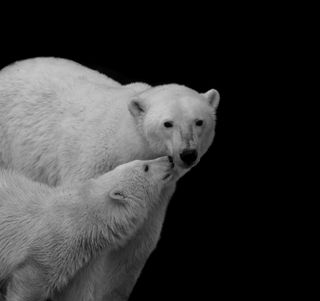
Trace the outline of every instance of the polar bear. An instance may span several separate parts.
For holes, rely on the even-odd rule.
[[[168,155],[172,157],[176,166],[174,179],[162,192],[162,204],[154,214],[147,217],[145,229],[132,244],[136,244],[130,262],[123,263],[130,272],[124,271],[119,283],[118,295],[110,295],[103,282],[108,276],[108,271],[102,272],[106,262],[100,262],[81,274],[70,289],[77,297],[69,295],[68,300],[126,300],[146,260],[156,245],[159,238],[168,202],[175,190],[176,181],[192,167],[196,165],[212,143],[215,134],[216,112],[220,97],[218,92],[212,89],[202,94],[182,85],[170,84],[152,87],[143,83],[137,83],[122,85],[99,73],[68,60],[53,58],[36,58],[15,63],[0,71],[0,165],[19,171],[33,180],[56,186],[65,183],[74,183],[97,177],[119,165],[136,159],[147,160]],[[93,293],[88,297],[81,297],[81,290]],[[142,243],[144,236],[148,236],[149,245]],[[96,283],[101,279],[101,284]]]
[[[0,73],[0,161],[4,167],[11,167],[27,175],[33,179],[54,186],[73,179],[83,180],[104,172],[136,158],[147,159],[169,154],[173,157],[175,162],[184,169],[196,164],[209,147],[213,139],[215,123],[215,110],[219,101],[219,93],[215,90],[211,90],[204,94],[200,94],[193,90],[183,86],[173,84],[153,87],[140,83],[122,86],[105,76],[94,71],[67,60],[50,58],[37,58],[18,62],[3,69]]]
[[[46,185],[32,181],[14,172],[0,171],[0,281],[7,281],[7,301],[29,300],[40,301],[53,296],[62,289],[79,270],[100,254],[103,249],[114,257],[128,240],[132,239],[147,217],[160,200],[160,192],[172,177],[172,164],[167,156],[149,161],[141,161],[137,160],[119,166],[113,170],[95,179],[85,181],[81,184],[62,186],[52,188]]]

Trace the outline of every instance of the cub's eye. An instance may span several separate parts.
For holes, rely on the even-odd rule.
[[[195,122],[196,126],[202,126],[203,124],[203,120],[198,120]]]
[[[144,167],[144,171],[147,172],[149,170],[149,166],[146,164]]]
[[[173,127],[173,122],[169,121],[165,122],[164,122],[163,126],[164,124],[164,127],[169,128]]]

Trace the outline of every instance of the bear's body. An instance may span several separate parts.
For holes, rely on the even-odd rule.
[[[168,183],[171,172],[171,164],[167,158],[161,158],[151,161],[134,161],[118,167],[114,170],[93,180],[89,180],[80,184],[63,186],[52,188],[46,185],[31,181],[22,176],[12,172],[0,171],[0,282],[7,282],[7,301],[23,300],[40,301],[59,293],[79,270],[86,267],[91,260],[95,260],[100,254],[103,249],[107,258],[111,257],[109,270],[113,270],[116,261],[126,249],[127,242],[132,240],[148,215],[157,205],[162,188]],[[106,281],[112,283],[117,274],[115,271]],[[112,291],[112,284],[107,285]],[[147,163],[148,171],[144,170]]]
[[[37,58],[16,63],[0,71],[0,165],[16,170],[34,180],[56,186],[65,183],[77,182],[96,177],[119,165],[136,159],[147,160],[166,155],[172,156],[177,167],[176,181],[192,166],[196,164],[212,143],[215,130],[215,110],[219,101],[219,94],[214,89],[202,94],[183,86],[173,84],[154,87],[141,83],[122,85],[99,73],[66,60],[50,58]],[[175,180],[162,193],[161,206],[145,220],[146,226],[132,243],[135,247],[119,269],[123,271],[116,281],[118,286],[118,293],[110,293],[104,282],[110,273],[103,266],[110,268],[110,262],[98,262],[82,273],[78,273],[73,285],[65,296],[65,300],[126,300],[147,258],[156,245],[159,238],[167,204],[175,189]],[[148,244],[142,243],[147,236]],[[89,295],[83,298],[84,293]],[[131,252],[129,247],[126,252]]]
[[[109,78],[103,86],[99,74],[93,78],[93,82],[88,81],[86,77],[69,77],[69,73],[64,73],[60,70],[60,66],[46,70],[47,64],[38,66],[36,59],[34,65],[29,66],[28,61],[25,63],[28,67],[26,72],[23,64],[19,70],[19,64],[11,66],[15,69],[15,78],[11,77],[10,66],[8,72],[4,70],[0,72],[0,161],[6,167],[10,167],[23,173],[35,180],[55,186],[70,180],[84,180],[106,172],[118,165],[132,160],[138,157],[142,159],[149,159],[156,156],[149,151],[138,133],[127,108],[128,100],[136,94],[132,89],[109,87]],[[78,69],[70,69],[70,74]],[[132,141],[132,145],[128,146],[128,141]],[[124,154],[119,153],[120,148]]]

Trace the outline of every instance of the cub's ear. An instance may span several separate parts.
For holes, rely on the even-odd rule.
[[[208,102],[209,105],[214,109],[216,109],[218,105],[220,100],[220,96],[218,91],[214,89],[212,89],[203,94],[206,98]]]
[[[124,202],[126,199],[126,197],[124,193],[121,189],[117,188],[112,189],[109,193],[109,197],[113,200],[118,200],[116,201]]]
[[[146,107],[144,102],[145,101],[139,98],[135,98],[131,100],[128,105],[128,108],[133,117],[138,117],[142,116],[145,112],[146,111]]]

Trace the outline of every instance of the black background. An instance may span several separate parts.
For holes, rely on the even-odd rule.
[[[264,224],[268,210],[267,205],[263,202],[264,192],[257,194],[257,186],[259,175],[256,171],[262,163],[256,159],[259,146],[256,137],[255,123],[248,126],[248,114],[259,118],[259,110],[252,98],[259,98],[256,86],[259,82],[259,75],[256,71],[267,63],[265,58],[256,53],[261,41],[256,39],[254,43],[245,34],[246,28],[233,27],[222,31],[213,28],[217,24],[209,22],[204,24],[203,30],[190,30],[185,32],[179,27],[168,35],[161,32],[144,33],[131,32],[128,26],[120,38],[113,39],[106,33],[94,37],[88,32],[79,32],[75,29],[65,33],[63,41],[58,33],[36,34],[32,31],[23,35],[12,37],[2,46],[0,68],[20,59],[41,56],[51,56],[67,58],[102,72],[123,84],[138,81],[146,82],[152,85],[175,83],[183,84],[203,93],[214,87],[220,92],[221,100],[217,113],[216,137],[210,149],[197,166],[180,180],[177,190],[169,206],[161,238],[157,248],[148,261],[129,300],[184,300],[188,298],[195,300],[226,300],[230,298],[249,297],[258,298],[265,295],[278,284],[268,278],[271,250],[267,247],[265,227],[272,227],[272,220]],[[221,21],[219,29],[227,25]],[[248,142],[248,130],[250,134],[250,148]]]

